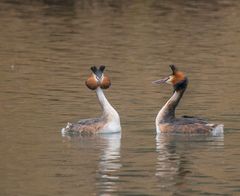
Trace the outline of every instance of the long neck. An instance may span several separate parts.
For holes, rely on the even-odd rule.
[[[116,117],[114,118],[119,118],[119,116],[117,112],[111,105],[108,101],[104,94],[102,89],[99,86],[96,90],[96,93],[100,103],[103,110],[103,115],[107,117],[107,118]]]
[[[175,118],[175,110],[184,93],[186,88],[178,90],[173,91],[175,92],[174,93],[164,106],[162,108],[159,112],[156,119],[158,123],[161,122],[166,122],[170,121]]]

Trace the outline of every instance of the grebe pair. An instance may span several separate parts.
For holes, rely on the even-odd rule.
[[[160,80],[154,81],[155,84],[167,83],[172,85],[174,89],[174,93],[171,97],[159,112],[156,118],[156,133],[171,133],[206,134],[210,134],[217,135],[223,133],[223,125],[214,124],[210,124],[206,121],[202,119],[194,117],[188,116],[184,116],[180,118],[175,118],[175,110],[184,93],[186,89],[188,84],[188,80],[184,73],[177,70],[176,66],[170,65],[171,70],[172,68],[172,75]],[[110,87],[111,83],[109,77],[104,74],[105,66],[101,65],[98,69],[96,66],[91,67],[92,73],[86,82],[86,86],[91,90],[95,90],[98,98],[103,110],[103,115],[99,118],[81,120],[76,123],[68,123],[66,127],[61,130],[63,134],[69,133],[78,134],[85,134],[89,135],[97,133],[112,133],[121,131],[120,118],[117,112],[111,105],[106,98],[104,94],[102,89],[106,89]]]

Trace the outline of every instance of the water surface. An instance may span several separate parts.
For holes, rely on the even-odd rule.
[[[7,0],[0,3],[0,60],[0,96],[1,154],[0,169],[1,178],[0,185],[1,195],[11,196],[16,195],[32,196],[37,195],[184,195],[238,195],[240,191],[240,146],[239,142],[240,92],[239,88],[240,38],[240,2],[231,0],[207,1],[136,1],[50,1],[11,1]],[[173,136],[163,135],[156,137],[154,120],[159,110],[173,92],[169,86],[154,86],[150,82],[171,73],[168,66],[173,63],[177,65],[188,74],[190,84],[177,111],[178,115],[194,115],[204,117],[213,122],[223,123],[225,127],[224,137]],[[94,92],[86,88],[84,83],[90,72],[89,67],[94,64],[105,64],[112,81],[112,87],[104,93],[120,114],[122,126],[122,134],[104,135],[93,137],[62,137],[60,130],[68,121],[72,122],[86,118],[99,116],[101,111]]]

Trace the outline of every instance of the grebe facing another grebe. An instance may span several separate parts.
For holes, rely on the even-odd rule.
[[[109,77],[103,74],[105,68],[106,67],[102,65],[98,68],[95,66],[91,67],[92,73],[88,79],[87,78],[86,85],[87,87],[92,90],[96,90],[96,93],[100,103],[102,107],[103,113],[101,117],[97,118],[87,119],[81,120],[76,123],[68,123],[66,127],[67,128],[62,128],[62,134],[64,135],[68,133],[72,134],[91,135],[97,133],[112,133],[119,132],[121,131],[120,118],[117,112],[111,105],[106,98],[104,94],[102,89],[106,89],[110,87],[111,83]]]
[[[164,83],[173,84],[174,92],[172,96],[162,108],[159,112],[156,118],[156,129],[157,133],[163,132],[172,133],[188,133],[192,134],[197,133],[218,135],[223,133],[223,124],[210,124],[206,121],[202,119],[194,117],[188,116],[184,116],[180,118],[175,118],[175,110],[187,87],[188,80],[184,73],[177,70],[176,66],[170,64],[173,74],[163,79],[152,82],[156,84]]]

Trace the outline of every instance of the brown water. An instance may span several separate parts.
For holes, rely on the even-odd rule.
[[[40,1],[17,1],[8,0],[0,2],[0,89],[0,127],[0,156],[0,195],[8,196],[83,195],[240,195],[240,130],[239,126],[240,106],[240,69],[240,1],[230,0],[194,1],[196,0],[148,1],[113,1],[109,0],[77,1],[44,0]],[[197,115],[225,125],[225,137],[175,136],[156,136],[154,119],[159,110],[173,92],[169,86],[154,86],[150,82],[171,73],[168,66],[173,63],[177,65],[188,74],[190,82],[189,87],[177,111],[178,115]],[[90,72],[89,67],[94,64],[105,64],[112,81],[112,87],[105,92],[109,100],[120,113],[122,125],[122,134],[104,135],[82,138],[69,138],[61,136],[60,130],[68,121],[73,122],[80,119],[99,116],[101,112],[95,93],[85,87],[84,82]]]

